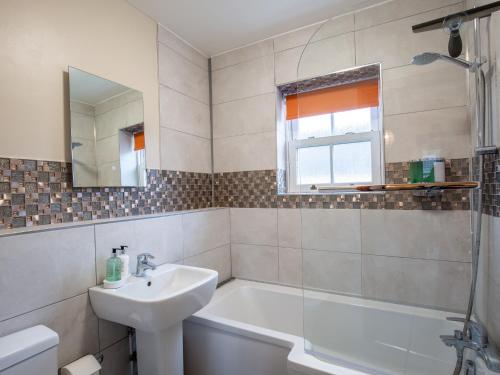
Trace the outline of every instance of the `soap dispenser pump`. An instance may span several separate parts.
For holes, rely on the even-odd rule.
[[[109,288],[114,289],[118,288],[123,285],[124,281],[121,276],[123,265],[122,260],[119,258],[117,252],[121,249],[117,248],[112,248],[112,256],[107,260],[106,265],[106,277],[104,280],[104,288]]]
[[[130,255],[126,254],[126,249],[129,247],[125,245],[121,245],[119,249],[120,253],[117,258],[120,258],[122,262],[121,279],[125,281],[129,278],[130,274],[129,263],[129,256]]]

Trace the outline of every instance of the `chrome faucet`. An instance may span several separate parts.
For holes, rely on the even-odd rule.
[[[155,258],[152,254],[148,253],[142,253],[137,256],[137,266],[135,276],[138,277],[144,277],[146,276],[145,271],[149,269],[154,270],[156,269],[156,265],[149,260]]]
[[[488,341],[488,335],[486,330],[482,324],[474,321],[468,321],[466,324],[465,336],[461,330],[455,330],[454,335],[444,335],[440,336],[441,339],[446,346],[454,347],[457,353],[457,357],[463,358],[465,348],[470,349],[476,352],[479,357],[485,362],[487,368],[493,372],[500,372],[500,356],[498,351],[494,345]],[[465,319],[453,317],[451,318],[447,318],[447,320],[465,323]]]

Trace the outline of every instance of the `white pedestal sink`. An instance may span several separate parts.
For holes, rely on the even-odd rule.
[[[183,356],[182,321],[206,305],[211,299],[216,287],[218,275],[216,271],[179,265],[166,264],[158,267],[153,271],[149,270],[146,277],[133,277],[122,287],[118,289],[105,289],[101,286],[94,287],[89,290],[91,302],[97,317],[135,328],[136,332],[137,355],[139,375],[183,375]]]

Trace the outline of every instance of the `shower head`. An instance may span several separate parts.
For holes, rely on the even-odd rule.
[[[443,21],[443,27],[450,35],[448,46],[448,52],[451,57],[456,58],[461,55],[463,46],[460,31],[461,26],[466,15],[463,13],[459,13],[446,17]]]
[[[474,71],[478,68],[478,64],[467,61],[463,59],[450,57],[439,53],[431,52],[425,52],[416,56],[412,59],[411,63],[415,65],[426,65],[434,62],[440,60],[446,61],[462,67],[468,70]]]

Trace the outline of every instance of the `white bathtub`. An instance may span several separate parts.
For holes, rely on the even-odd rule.
[[[453,334],[454,329],[461,329],[460,324],[445,320],[446,316],[458,316],[452,313],[311,291],[304,292],[300,289],[262,283],[239,280],[235,280],[218,289],[209,305],[188,319],[184,325],[186,375],[253,375],[320,374],[353,375],[369,374],[451,375],[455,364],[455,351],[440,343],[439,334]],[[306,311],[306,320],[302,318]]]

